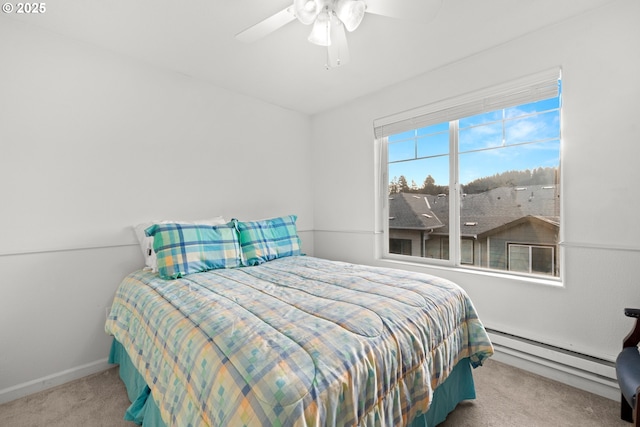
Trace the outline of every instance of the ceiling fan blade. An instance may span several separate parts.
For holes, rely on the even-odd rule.
[[[367,7],[366,12],[379,15],[395,18],[426,22],[432,20],[437,14],[442,4],[442,0],[366,0]]]
[[[254,42],[262,38],[296,19],[291,5],[285,9],[246,29],[239,33],[235,36],[237,40],[248,43]]]
[[[346,64],[350,59],[345,29],[344,25],[340,22],[334,23],[336,21],[332,20],[331,24],[331,34],[330,32],[331,43],[328,48],[327,68],[335,68]]]

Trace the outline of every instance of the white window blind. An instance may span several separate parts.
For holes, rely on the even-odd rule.
[[[374,120],[375,138],[380,138],[407,131],[483,113],[538,101],[558,96],[559,88],[560,70],[556,68],[484,90],[438,102]]]

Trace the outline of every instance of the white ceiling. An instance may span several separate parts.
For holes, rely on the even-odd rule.
[[[291,4],[292,0],[201,0],[179,1],[157,0],[65,0],[46,3],[47,11],[40,15],[2,15],[36,25],[165,68],[290,109],[309,114],[317,113],[475,53],[503,43],[546,26],[555,24],[615,0],[444,0],[437,16],[428,24],[367,14],[360,27],[347,35],[352,60],[341,68],[325,70],[326,50],[306,41],[310,28],[295,21],[255,43],[247,44],[237,41],[234,37],[237,33]],[[417,0],[387,0],[392,1],[421,1]]]

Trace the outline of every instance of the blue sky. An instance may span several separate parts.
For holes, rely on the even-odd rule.
[[[547,100],[463,118],[459,120],[460,182],[464,184],[479,178],[510,170],[534,169],[540,167],[558,167],[560,159],[560,122],[559,97]],[[449,146],[448,123],[435,125],[390,136],[388,152],[389,158],[389,180],[404,175],[410,186],[413,179],[419,188],[429,174],[434,177],[436,185],[446,185],[449,180]]]

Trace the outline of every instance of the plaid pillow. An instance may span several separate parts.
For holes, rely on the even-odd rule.
[[[257,265],[278,258],[297,255],[301,255],[300,246],[300,241],[297,234],[296,225],[297,216],[295,215],[281,217],[257,221],[243,222],[235,220],[239,233],[240,244],[242,251],[244,265]]]
[[[214,269],[238,267],[242,265],[240,249],[237,232],[233,224],[218,225],[214,226],[197,224],[166,223],[168,224],[155,224],[145,230],[146,234],[154,239],[153,246],[157,256],[158,274],[165,279],[174,279],[190,274]]]

